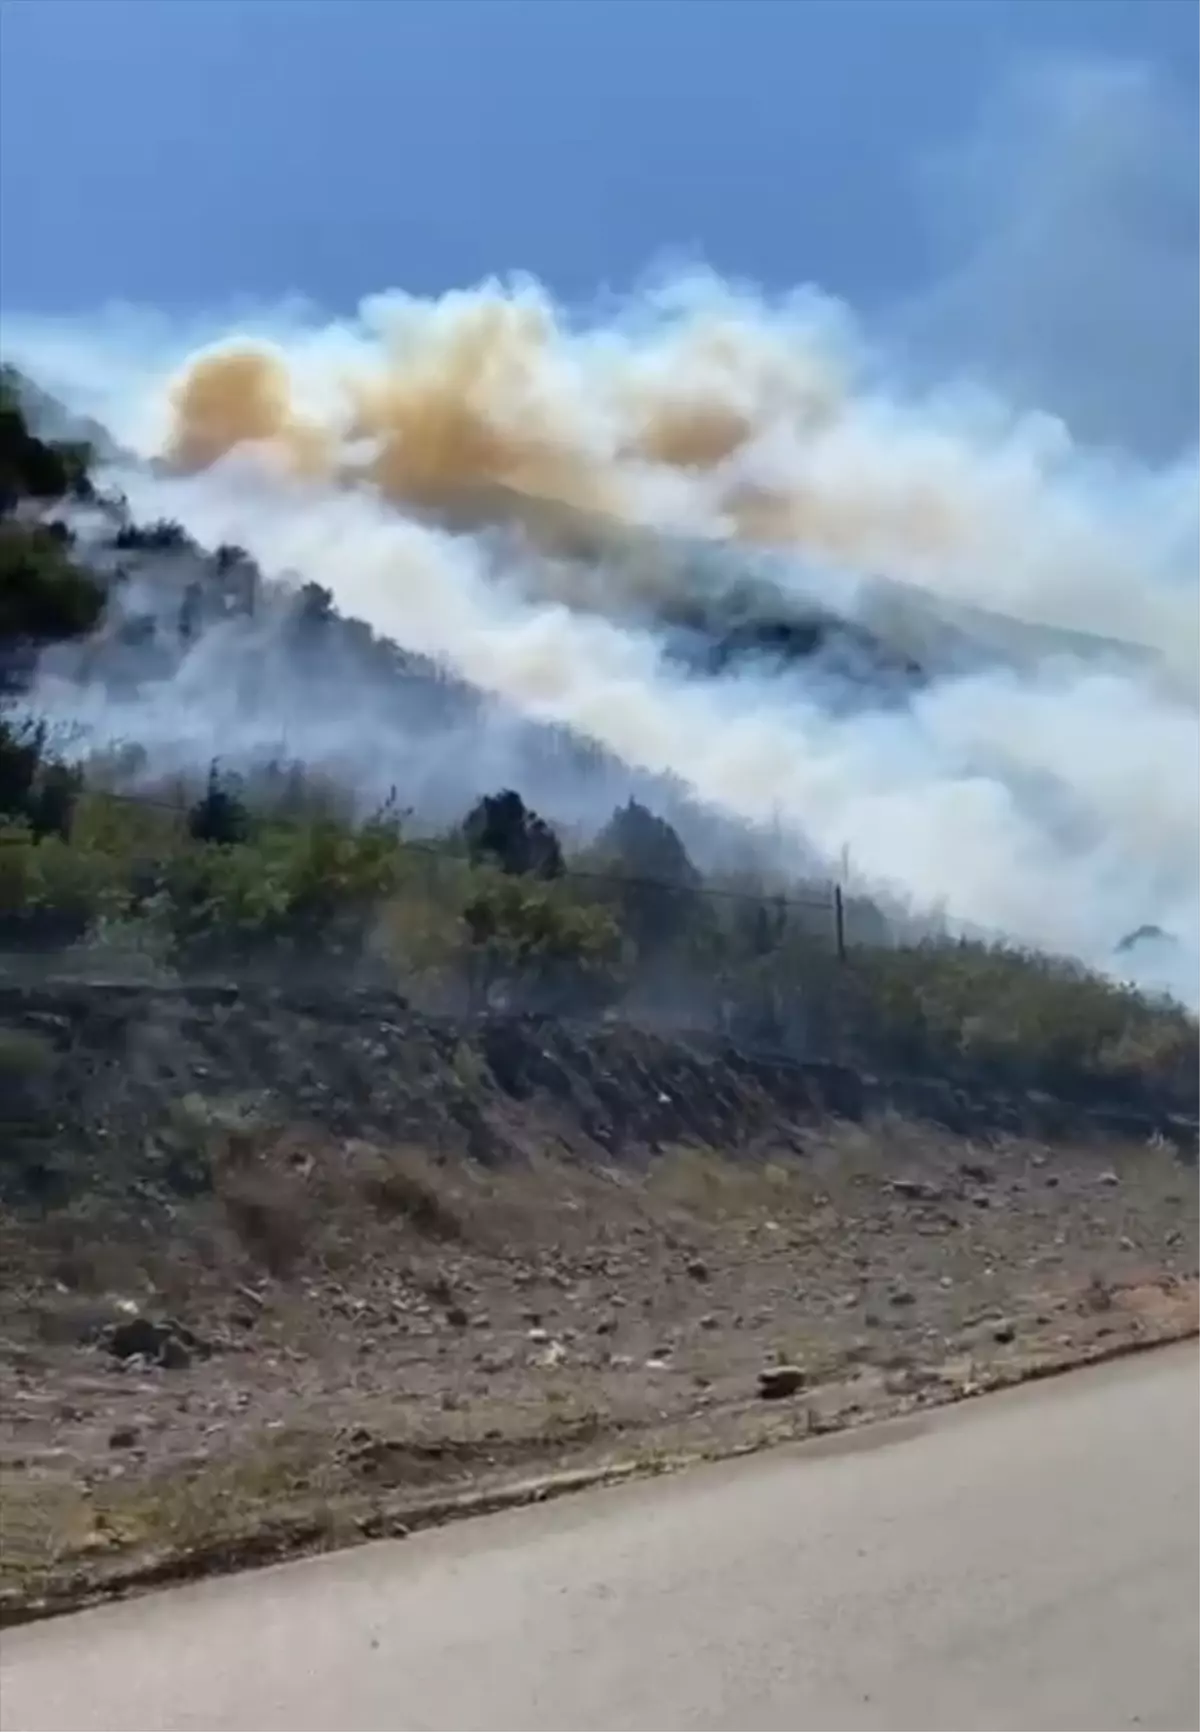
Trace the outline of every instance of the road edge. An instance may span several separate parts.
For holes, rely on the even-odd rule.
[[[156,1557],[134,1558],[100,1582],[85,1579],[32,1599],[0,1599],[0,1631],[157,1590],[346,1549],[368,1541],[403,1538],[454,1522],[540,1504],[587,1490],[674,1473],[705,1462],[733,1460],[814,1438],[873,1427],[906,1413],[934,1411],[1004,1390],[1200,1339],[1200,1326],[1190,1322],[1078,1351],[1067,1350],[1025,1362],[982,1368],[970,1381],[931,1383],[913,1397],[899,1398],[891,1411],[822,1421],[807,1408],[808,1428],[783,1436],[772,1433],[737,1444],[638,1456],[598,1465],[564,1468],[498,1485],[411,1498],[380,1507],[346,1526],[315,1516],[265,1523],[244,1535]]]

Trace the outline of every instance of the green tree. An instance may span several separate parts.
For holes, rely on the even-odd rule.
[[[19,723],[0,718],[0,818],[24,822],[34,842],[50,835],[67,841],[83,779],[81,772],[48,755],[45,725],[29,722]]]
[[[22,403],[21,379],[13,368],[0,367],[0,515],[7,515],[22,499],[53,500],[63,498],[70,490],[73,468],[62,449],[37,437],[29,428]]]
[[[101,582],[73,562],[66,541],[51,529],[5,521],[0,523],[0,657],[9,663],[10,677],[23,666],[20,652],[40,649],[49,643],[81,637],[93,631],[103,614],[107,595]]]
[[[699,890],[702,879],[673,827],[633,799],[615,811],[588,854],[586,869],[611,882],[606,891],[607,898],[619,911],[620,924],[633,940],[642,959],[654,957],[677,944],[687,931],[703,922],[706,911]]]
[[[505,790],[497,795],[483,797],[467,816],[463,826],[463,834],[469,858],[476,864],[492,864],[505,874],[551,880],[563,875],[564,865],[561,845],[552,828],[524,803],[520,795],[512,790]]]
[[[210,768],[205,794],[189,809],[186,822],[187,832],[192,842],[227,847],[245,843],[251,834],[251,818],[248,808],[232,785],[221,778],[218,765],[214,763]]]

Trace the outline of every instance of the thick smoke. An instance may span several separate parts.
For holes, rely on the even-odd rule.
[[[1120,670],[1068,662],[932,682],[906,709],[834,714],[800,681],[746,674],[717,681],[685,680],[669,663],[655,634],[561,606],[531,604],[472,538],[447,534],[407,520],[375,495],[307,483],[271,481],[246,464],[196,482],[151,486],[145,503],[165,504],[207,539],[246,542],[270,572],[303,571],[328,582],[344,607],[536,719],[568,725],[631,766],[679,779],[702,801],[755,824],[774,824],[833,858],[846,847],[861,873],[972,921],[1100,960],[1128,928],[1149,918],[1190,940],[1195,931],[1197,742],[1194,712]]]
[[[1191,463],[1154,468],[1075,445],[1064,423],[1042,414],[1015,415],[978,389],[948,387],[904,399],[889,387],[879,358],[853,338],[848,316],[807,294],[776,305],[707,276],[694,276],[635,302],[616,322],[580,326],[536,283],[490,284],[428,302],[396,293],[366,302],[355,322],[285,326],[276,342],[231,336],[184,361],[127,377],[107,419],[131,444],[187,473],[206,469],[231,452],[255,449],[278,476],[374,488],[396,507],[457,514],[467,523],[503,517],[523,524],[546,551],[623,552],[618,525],[780,548],[845,572],[906,580],[942,596],[1055,626],[1145,643],[1192,671],[1195,659],[1195,493]],[[681,582],[680,562],[644,548],[624,578],[645,590]],[[533,585],[563,576],[541,561],[526,574]]]
[[[296,310],[242,324],[200,346],[141,340],[128,316],[114,345],[32,329],[16,356],[102,418],[136,457],[115,470],[137,516],[178,518],[203,545],[243,545],[269,577],[327,584],[340,607],[484,695],[479,730],[497,769],[529,724],[549,722],[602,749],[605,764],[678,787],[700,806],[772,833],[800,862],[849,856],[861,878],[958,919],[1107,966],[1123,933],[1152,923],[1176,940],[1154,963],[1174,990],[1196,997],[1200,856],[1195,452],[1155,461],[1080,443],[1059,417],[1006,406],[978,381],[907,391],[846,310],[808,292],[776,301],[695,273],[590,319],[570,312],[535,282],[491,283],[430,301],[392,293],[367,302],[354,320],[327,323]],[[887,588],[923,674],[902,702],[883,703],[868,679],[848,698],[817,665],[781,670],[751,661],[713,678],[686,673],[672,652],[676,624],[735,598],[740,611],[823,608],[879,631],[880,580],[918,589]],[[926,623],[943,612],[968,636],[991,615],[1136,646],[1138,655],[1026,631],[1018,653],[944,659]],[[309,719],[330,737],[365,726],[349,690],[344,712]],[[423,765],[414,725],[409,780],[440,780],[432,743]]]

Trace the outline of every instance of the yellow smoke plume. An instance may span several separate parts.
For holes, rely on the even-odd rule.
[[[490,286],[435,302],[382,304],[377,341],[330,353],[321,363],[321,409],[305,410],[303,385],[282,349],[236,341],[193,358],[172,390],[168,458],[186,472],[204,468],[241,446],[260,446],[297,475],[371,481],[395,504],[519,516],[532,528],[566,534],[566,520],[539,512],[546,501],[626,524],[691,530],[794,545],[841,560],[870,559],[907,548],[913,557],[947,554],[970,540],[965,516],[936,477],[886,475],[865,451],[856,469],[831,471],[829,452],[852,405],[841,367],[810,333],[786,324],[770,331],[736,310],[698,312],[639,341],[614,332],[574,335],[538,291]]]

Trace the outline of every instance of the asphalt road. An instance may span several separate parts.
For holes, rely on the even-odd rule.
[[[1188,1346],[1139,1357],[893,1426],[459,1525],[451,1529],[165,1593],[13,1631],[3,1641],[0,1723],[9,1732],[157,1729],[536,1729],[815,1728],[1102,1729],[1131,1726],[1189,1732],[1200,1723],[1200,1359]]]

